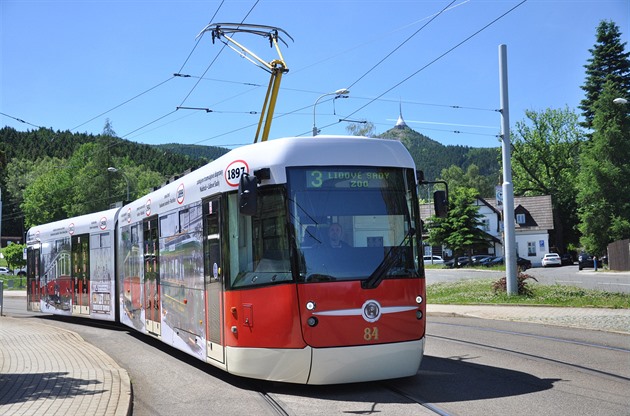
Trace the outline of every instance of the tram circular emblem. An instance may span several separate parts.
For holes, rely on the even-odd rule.
[[[73,235],[75,231],[75,227],[74,223],[70,223],[68,226],[68,233],[71,235]]]
[[[185,197],[184,187],[184,183],[181,183],[177,189],[177,203],[181,205],[184,201]]]
[[[105,230],[107,227],[107,219],[106,217],[102,217],[99,222],[99,227],[101,230]]]
[[[375,322],[379,320],[381,316],[381,305],[377,301],[373,300],[368,300],[363,304],[362,309],[362,315],[365,320],[370,323]]]
[[[228,184],[233,187],[238,187],[240,180],[241,176],[245,173],[249,174],[249,167],[247,163],[243,160],[235,160],[228,165],[224,172],[225,179]]]
[[[145,204],[145,210],[146,216],[150,216],[151,214],[151,199],[148,199]]]

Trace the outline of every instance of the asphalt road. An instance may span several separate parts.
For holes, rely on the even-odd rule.
[[[585,269],[579,272],[577,264],[572,266],[552,267],[547,268],[539,267],[528,269],[525,273],[537,278],[539,284],[547,284],[551,285],[555,284],[568,285],[589,289],[603,290],[611,292],[626,293],[630,293],[630,272],[621,272],[605,271],[601,269],[596,272],[591,269]],[[505,271],[498,271],[486,270],[482,268],[476,269],[471,269],[467,268],[457,269],[427,268],[426,272],[427,284],[442,282],[455,281],[463,279],[491,278],[497,280],[505,275]]]
[[[40,319],[49,324],[77,332],[87,341],[99,347],[130,373],[134,394],[133,415],[203,414],[214,415],[345,415],[350,414],[421,415],[432,414],[421,402],[444,415],[471,415],[508,414],[512,416],[538,414],[575,415],[627,415],[630,406],[630,335],[563,328],[534,324],[452,317],[429,317],[426,351],[420,371],[416,376],[398,380],[331,386],[304,386],[254,381],[231,376],[152,339],[124,328],[101,325],[97,322],[40,315],[35,316],[25,311],[24,299],[6,298],[5,313],[27,319]]]

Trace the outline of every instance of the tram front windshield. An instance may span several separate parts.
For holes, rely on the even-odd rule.
[[[414,218],[417,209],[413,206],[417,203],[414,170],[399,168],[363,167],[326,167],[288,168],[289,211],[296,238],[300,282],[316,282],[346,280],[360,280],[365,283],[378,285],[383,279],[418,277],[416,226]]]

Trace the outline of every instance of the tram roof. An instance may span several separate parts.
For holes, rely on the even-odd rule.
[[[66,238],[75,235],[90,233],[97,233],[114,230],[119,208],[114,208],[106,210],[65,219],[41,225],[34,226],[28,230],[27,237],[27,244],[29,245],[48,240]]]
[[[263,180],[262,185],[286,183],[286,168],[301,166],[370,166],[415,168],[414,161],[405,147],[397,140],[372,138],[353,136],[329,136],[323,135],[312,137],[286,137],[248,145],[234,149],[217,159],[186,175],[181,177],[126,205],[118,213],[118,208],[59,221],[34,227],[29,230],[27,241],[43,237],[65,236],[96,230],[103,226],[107,229],[113,229],[117,214],[122,226],[153,215],[169,211],[213,195],[237,190],[241,171],[252,174],[258,170],[268,168],[270,175],[269,179]]]

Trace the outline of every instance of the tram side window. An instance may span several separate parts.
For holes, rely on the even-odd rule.
[[[233,276],[231,287],[236,288],[269,284],[291,281],[292,277],[290,267],[289,250],[286,221],[286,207],[283,187],[267,189],[260,189],[257,215],[251,217],[251,221],[239,221],[239,225],[251,225],[251,233],[244,233],[251,236],[251,241],[248,241],[247,251],[252,254],[246,255],[248,261],[239,263],[239,272]]]

